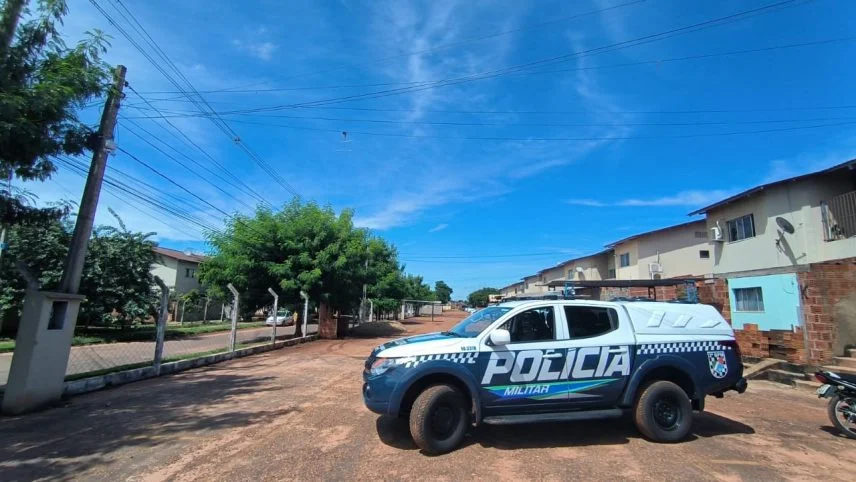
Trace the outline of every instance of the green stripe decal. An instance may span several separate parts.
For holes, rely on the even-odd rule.
[[[584,391],[596,388],[618,380],[618,378],[610,378],[606,379],[601,379],[570,381],[562,381],[531,384],[509,385],[489,386],[483,387],[504,400],[511,400],[524,398],[536,400],[541,400],[555,398],[560,395],[566,395],[572,393]]]

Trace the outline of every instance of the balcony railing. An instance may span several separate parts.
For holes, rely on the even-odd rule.
[[[825,241],[831,241],[838,240],[856,236],[856,191],[852,191],[833,197],[826,201],[821,201],[821,211],[825,234]]]

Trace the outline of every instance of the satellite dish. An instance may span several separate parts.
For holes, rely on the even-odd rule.
[[[789,221],[782,217],[776,217],[775,221],[779,228],[784,232],[788,234],[792,234],[796,231],[794,227]]]

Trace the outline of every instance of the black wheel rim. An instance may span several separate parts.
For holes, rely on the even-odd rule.
[[[659,427],[665,430],[674,430],[679,424],[681,420],[681,410],[676,398],[669,396],[662,396],[655,401],[653,405],[653,413],[655,421]]]
[[[432,410],[431,419],[431,430],[435,438],[442,440],[449,438],[454,432],[460,420],[460,416],[457,410],[453,407],[447,404],[440,404]]]

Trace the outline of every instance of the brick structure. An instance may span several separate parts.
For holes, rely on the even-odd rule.
[[[809,347],[808,362],[813,365],[831,364],[833,356],[840,356],[845,346],[856,342],[852,337],[856,304],[856,257],[827,262],[810,264],[807,272],[798,273],[798,280],[801,292],[801,301]]]

